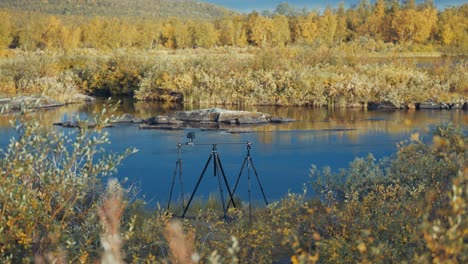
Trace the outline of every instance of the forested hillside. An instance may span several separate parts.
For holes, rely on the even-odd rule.
[[[347,9],[342,5],[333,8],[329,7],[322,12],[313,11],[293,14],[278,12],[268,15],[256,13],[221,16],[221,10],[210,5],[192,1],[152,1],[148,0],[132,1],[133,5],[121,0],[99,0],[86,2],[50,0],[44,4],[40,1],[22,0],[20,1],[1,1],[0,6],[21,7],[26,10],[39,9],[45,12],[67,8],[75,14],[82,12],[87,16],[53,15],[36,12],[13,11],[9,9],[0,12],[0,48],[20,48],[24,50],[69,50],[77,48],[111,49],[120,48],[135,48],[142,49],[165,48],[174,49],[198,47],[231,46],[279,47],[292,45],[323,46],[331,47],[351,43],[358,44],[371,51],[399,50],[392,45],[398,44],[412,51],[434,51],[435,47],[449,46],[451,51],[457,50],[465,53],[468,47],[468,4],[442,10],[437,10],[429,0],[421,4],[410,1],[403,5],[396,1],[377,0],[373,5],[365,0],[355,7]],[[144,14],[157,14],[157,11],[164,15],[179,14],[173,17],[148,18]],[[106,13],[110,16],[90,16],[96,14]],[[200,19],[200,18],[219,16],[215,19]],[[183,12],[190,12],[192,17]],[[84,12],[88,8],[93,11]]]
[[[138,17],[157,18],[174,16],[182,18],[217,18],[233,12],[218,6],[193,0],[99,0],[2,0],[0,3],[0,8],[25,11],[30,11],[58,15],[100,16],[129,17]]]

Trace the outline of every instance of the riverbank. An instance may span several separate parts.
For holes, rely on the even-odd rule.
[[[328,48],[292,47],[282,48],[227,48],[149,51],[121,50],[106,52],[84,49],[64,54],[40,52],[32,53],[18,53],[14,57],[0,59],[0,94],[6,96],[48,94],[57,98],[67,95],[73,91],[90,95],[107,96],[131,96],[138,100],[151,100],[204,105],[260,105],[334,107],[364,107],[373,102],[384,103],[392,108],[462,108],[467,101],[468,81],[465,57],[426,56],[399,57],[394,54],[369,54],[357,51],[349,52],[344,47]]]

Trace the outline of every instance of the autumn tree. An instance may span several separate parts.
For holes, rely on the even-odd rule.
[[[301,16],[290,18],[290,22],[291,40],[296,43],[307,43],[309,44],[314,42],[317,38],[319,34],[318,29],[318,14],[314,12],[310,12],[305,16]]]
[[[178,48],[187,48],[192,46],[192,34],[190,30],[190,24],[184,23],[178,18],[173,17],[163,23],[161,30],[161,43],[167,48],[175,49]]]
[[[219,33],[219,44],[223,46],[232,46],[235,44],[236,36],[236,31],[234,22],[232,18],[224,18],[222,19],[217,21],[216,23],[216,27]]]
[[[0,49],[6,48],[10,45],[12,40],[11,35],[11,24],[10,20],[11,18],[8,12],[0,11]]]
[[[423,43],[428,40],[432,33],[435,29],[437,22],[437,10],[433,8],[425,8],[419,11],[409,7],[413,6],[409,3],[407,8],[403,10],[396,13],[392,21],[392,27],[395,31],[398,37],[398,40],[403,43],[412,43],[413,41],[419,43]]]
[[[290,32],[288,20],[284,15],[275,15],[274,17],[273,15],[272,25],[271,40],[270,42],[272,46],[283,46],[290,42]]]
[[[118,46],[125,48],[130,48],[138,45],[139,39],[138,40],[139,35],[138,28],[138,21],[134,22],[127,18],[123,19],[122,18],[119,22],[118,27],[120,27],[119,33],[118,35],[120,39],[120,45]]]
[[[114,49],[121,48],[122,46],[122,35],[126,33],[121,30],[121,21],[117,18],[107,18],[103,20],[102,28],[100,38],[100,45],[102,49]]]
[[[330,6],[328,6],[325,10],[323,14],[319,19],[319,31],[321,40],[327,45],[331,45],[332,44],[335,37],[338,22],[337,19],[337,15],[333,13],[333,12]]]
[[[200,22],[194,24],[193,37],[193,44],[199,47],[209,48],[215,46],[218,40],[218,33],[215,28],[213,23],[209,22]]]
[[[299,12],[287,2],[283,2],[283,3],[278,4],[274,12],[277,14],[285,16],[295,16],[299,15]]]
[[[268,45],[271,38],[271,34],[273,30],[273,24],[271,19],[262,16],[255,12],[248,15],[247,24],[248,31],[247,31],[249,43],[255,46],[263,47]]]
[[[193,46],[192,34],[191,30],[192,26],[191,23],[187,22],[183,22],[177,18],[171,18],[170,21],[171,26],[172,26],[174,38],[174,48],[188,48]]]
[[[14,30],[14,37],[18,39],[18,46],[25,50],[35,50],[40,47],[42,42],[41,37],[41,33],[45,27],[44,25],[46,24],[45,17],[37,14],[32,13],[28,13],[24,15],[14,18],[14,22],[16,26]]]
[[[354,22],[356,23],[355,27],[358,34],[362,36],[367,34],[368,30],[367,25],[367,21],[371,15],[372,13],[372,7],[369,1],[370,0],[361,0],[357,6],[356,11],[356,15],[355,19],[358,19]]]
[[[414,37],[414,41],[419,43],[423,43],[429,40],[430,38],[436,30],[437,23],[438,19],[437,14],[437,10],[432,7],[426,7],[418,12],[416,24],[416,31]]]
[[[83,47],[88,48],[100,48],[100,38],[103,22],[100,18],[95,17],[91,21],[87,22],[82,22],[81,31],[81,42]]]
[[[346,11],[346,17],[348,33],[348,39],[352,41],[357,39],[358,37],[358,33],[357,29],[360,27],[361,23],[361,21],[355,9],[354,9],[351,8]]]
[[[416,1],[414,0],[405,0],[404,2],[405,10],[415,10],[416,8]]]
[[[336,42],[340,43],[347,39],[347,22],[346,13],[344,5],[344,2],[340,2],[339,5],[337,12],[337,25],[336,32],[335,36]]]
[[[468,36],[466,33],[468,30],[468,4],[465,4],[458,8],[453,7],[445,10],[440,14],[440,19],[438,25],[438,31],[437,35],[441,42],[445,45],[455,45],[461,47],[468,48]]]
[[[162,26],[160,35],[161,43],[164,47],[169,48],[176,48],[175,32],[172,24],[168,22],[164,22]]]
[[[218,43],[221,45],[244,47],[248,44],[247,33],[247,21],[245,16],[237,15],[239,16],[234,16],[226,17],[220,20],[216,21],[215,26],[218,33]]]
[[[159,43],[159,39],[161,30],[161,26],[159,22],[157,22],[149,20],[145,20],[141,22],[140,22],[137,28],[138,47],[146,49],[152,49],[157,47]]]
[[[374,7],[373,11],[369,18],[367,22],[366,21],[367,25],[368,32],[370,36],[377,40],[382,40],[384,35],[385,35],[386,29],[386,16],[385,12],[386,10],[385,1],[383,0],[377,0]]]

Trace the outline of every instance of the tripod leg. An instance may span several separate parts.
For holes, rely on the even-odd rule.
[[[252,212],[251,207],[252,209],[251,202],[251,183],[250,166],[250,162],[249,162],[247,163],[248,175],[248,188],[249,204],[249,221],[251,224],[252,220]],[[248,158],[250,158],[249,156]],[[250,161],[250,159],[248,160]]]
[[[267,198],[266,198],[264,190],[260,181],[259,178],[258,174],[253,163],[253,161],[251,157],[249,157],[250,162],[251,164],[256,177],[260,188],[266,205],[268,205]]]
[[[188,209],[195,194],[205,173],[210,161],[211,161],[212,156],[210,153],[210,156],[206,163],[204,168],[197,182],[193,192],[192,193],[190,198],[186,206],[182,215],[182,217],[185,217],[185,215]]]
[[[169,210],[172,197],[174,185],[175,179],[177,172],[178,165],[179,163],[179,159],[176,163],[176,166],[174,170],[172,180],[170,192],[168,203],[167,210]]]
[[[236,206],[234,202],[233,195],[230,189],[225,173],[220,161],[219,156],[220,155],[217,155],[218,163],[220,169],[224,179],[225,184],[227,188],[230,198],[230,199],[232,202],[234,208],[236,208]]]
[[[227,210],[225,204],[224,196],[223,191],[221,180],[221,176],[218,172],[217,176],[219,187],[221,199],[223,210],[223,214],[225,221],[227,218]],[[215,175],[216,177],[216,172],[220,166],[219,167],[220,163],[219,158],[217,155],[215,155],[214,160],[215,171]]]
[[[181,194],[183,203],[183,207],[185,207],[185,196],[183,183],[182,172],[182,160],[179,160],[179,179],[181,187]]]
[[[240,171],[237,178],[234,188],[233,187],[232,195],[234,195],[236,191],[238,184],[244,168],[247,161],[247,158],[245,158]],[[230,198],[227,208],[229,209],[230,206],[232,202],[232,201]]]

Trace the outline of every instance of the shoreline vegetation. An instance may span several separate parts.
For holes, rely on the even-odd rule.
[[[414,109],[423,106],[446,109],[467,107],[468,76],[466,72],[466,56],[442,56],[438,53],[427,54],[423,57],[410,57],[406,54],[394,53],[369,53],[362,50],[350,52],[346,50],[354,43],[332,48],[324,47],[293,46],[263,49],[255,47],[240,48],[228,47],[207,49],[165,50],[146,51],[121,49],[107,52],[90,49],[75,50],[73,54],[57,52],[36,52],[14,51],[14,56],[0,59],[0,96],[13,97],[25,95],[40,95],[49,96],[63,103],[70,101],[79,93],[101,96],[130,96],[137,100],[150,100],[197,105],[257,105],[335,107],[370,107],[370,103],[380,103],[380,107],[392,109]]]
[[[468,3],[438,11],[430,0],[422,3],[379,0],[372,4],[365,0],[347,10],[342,4],[335,8],[327,7],[323,12],[296,9],[286,4],[280,4],[274,12],[253,12],[249,14],[227,14],[210,19],[187,17],[123,17],[105,13],[101,16],[89,17],[73,12],[73,1],[66,4],[67,15],[59,15],[3,9],[0,14],[0,96],[36,95],[49,93],[56,97],[67,96],[70,90],[93,95],[116,96],[120,95],[131,96],[138,100],[181,101],[188,104],[221,105],[263,105],[329,107],[364,107],[371,102],[381,103],[390,108],[416,108],[421,105],[443,108],[461,108],[467,102],[468,78],[466,69],[468,50],[467,28]],[[110,1],[109,9],[123,3]],[[194,3],[181,1],[180,6]],[[76,4],[77,10],[85,7]],[[100,5],[99,1],[91,4]]]

